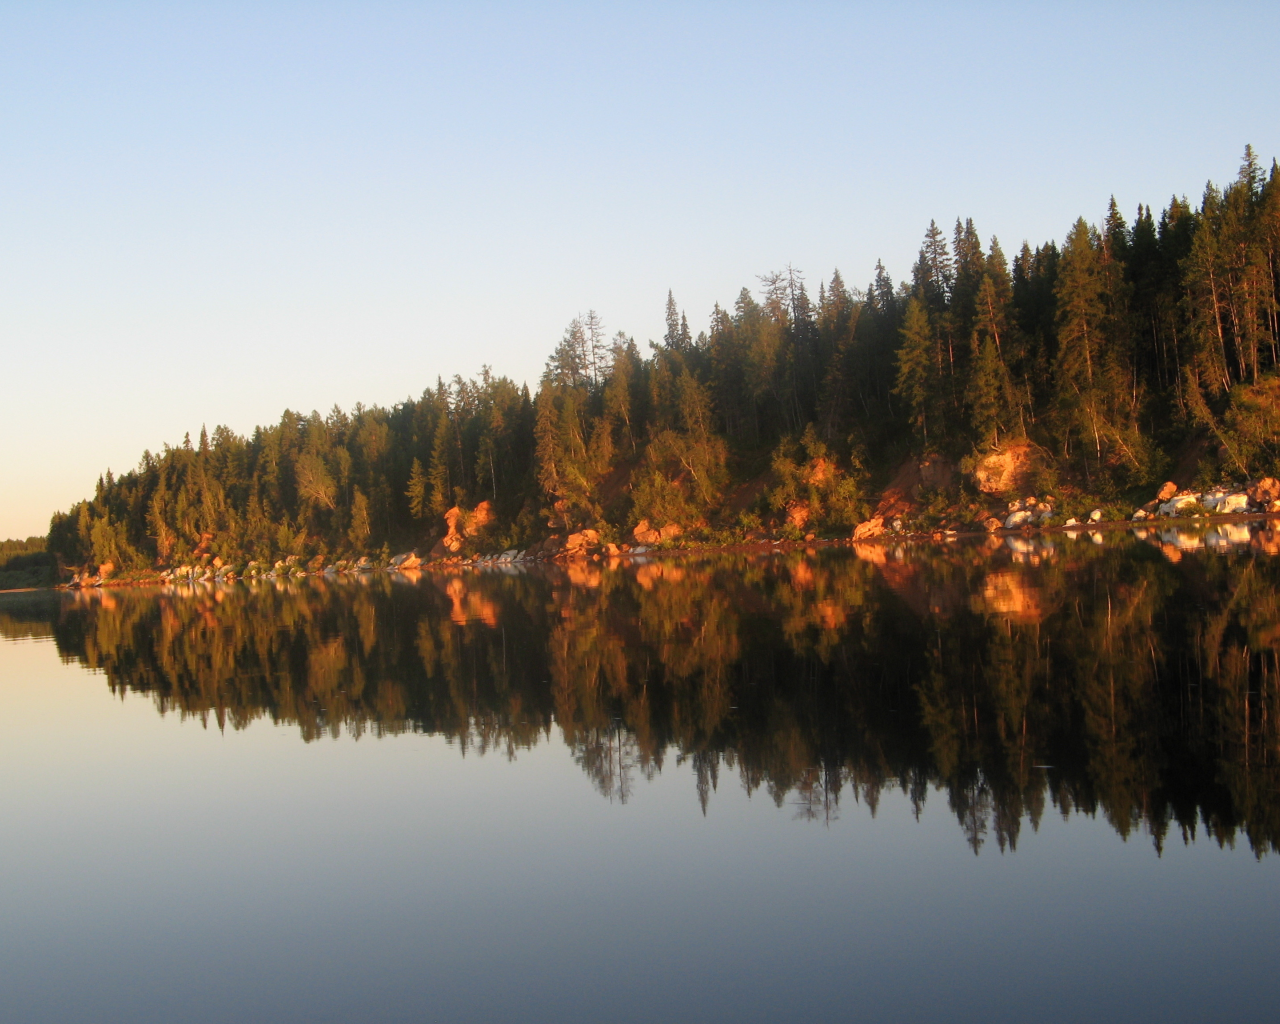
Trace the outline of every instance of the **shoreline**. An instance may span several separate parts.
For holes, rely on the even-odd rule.
[[[449,574],[486,568],[513,568],[541,564],[600,563],[612,568],[639,560],[721,552],[760,553],[797,550],[899,544],[941,544],[977,538],[999,538],[1129,532],[1171,529],[1207,529],[1219,524],[1280,521],[1280,511],[1199,515],[1190,517],[1156,517],[1138,521],[1114,520],[1066,525],[1025,526],[987,530],[886,531],[874,537],[855,540],[850,537],[831,537],[795,540],[777,538],[728,543],[693,543],[658,546],[607,554],[597,550],[580,549],[517,559],[494,554],[465,559],[457,556],[421,562],[407,567],[395,565],[293,572],[174,578],[165,578],[156,570],[136,575],[124,573],[87,584],[63,583],[48,587],[30,587],[0,590],[3,594],[161,586],[186,582],[215,582],[362,575],[377,573],[410,574]]]

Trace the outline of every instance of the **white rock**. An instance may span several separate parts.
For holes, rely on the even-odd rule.
[[[1088,521],[1091,523],[1096,523],[1101,521],[1103,517],[1103,511],[1100,509],[1095,509],[1089,514]]]
[[[1012,512],[1006,519],[1004,526],[1008,529],[1014,529],[1030,523],[1034,518],[1032,513],[1024,510]]]
[[[1064,524],[1065,527],[1071,527],[1079,525],[1078,520],[1073,517],[1068,518]]]
[[[1217,501],[1216,506],[1213,510],[1220,514],[1235,514],[1247,512],[1249,502],[1248,495],[1244,493],[1225,494]]]
[[[1158,514],[1165,516],[1177,516],[1182,509],[1192,506],[1200,501],[1201,494],[1191,494],[1176,495],[1168,501],[1158,506]]]

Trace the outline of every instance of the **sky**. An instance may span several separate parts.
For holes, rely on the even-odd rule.
[[[532,386],[570,319],[591,309],[642,344],[661,338],[668,289],[697,330],[762,274],[791,265],[816,289],[837,267],[850,285],[865,285],[880,258],[896,281],[907,275],[927,225],[971,216],[982,237],[998,236],[1006,252],[1062,237],[1079,215],[1098,222],[1113,194],[1125,213],[1235,177],[1246,142],[1268,163],[1280,153],[1272,48],[1280,33],[1280,5],[650,4],[3,4],[0,9],[0,537],[44,534],[51,513],[91,494],[99,473],[135,468],[142,455],[222,423],[243,434],[292,410],[395,404],[454,374],[474,376],[485,366]]]

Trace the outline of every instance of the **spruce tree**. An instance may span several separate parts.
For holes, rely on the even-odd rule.
[[[431,508],[428,478],[419,459],[415,456],[412,461],[408,485],[405,493],[409,503],[410,514],[415,519],[420,520],[425,518],[429,515]]]
[[[901,334],[901,343],[897,358],[897,381],[893,392],[906,401],[910,410],[909,418],[923,448],[929,448],[929,430],[931,408],[936,410],[938,377],[935,337],[924,301],[916,296],[909,300]],[[940,427],[935,410],[934,421],[936,437]]]

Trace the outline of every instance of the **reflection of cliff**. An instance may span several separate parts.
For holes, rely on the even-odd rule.
[[[1044,618],[1043,592],[1029,574],[1010,571],[996,571],[987,574],[982,580],[981,590],[972,596],[971,605],[976,612],[1007,617],[1016,622],[1035,624]]]
[[[63,653],[106,672],[109,686],[152,694],[157,707],[239,728],[258,717],[295,724],[308,739],[338,732],[418,730],[442,734],[466,747],[514,754],[556,727],[602,794],[622,800],[673,757],[691,763],[704,810],[726,771],[807,819],[836,815],[850,796],[874,809],[885,786],[899,786],[919,804],[939,785],[973,848],[1016,846],[1023,823],[1036,824],[1046,807],[1104,815],[1123,835],[1142,825],[1162,844],[1171,826],[1189,837],[1201,829],[1226,842],[1242,829],[1259,852],[1279,842],[1277,684],[1280,679],[1280,564],[1264,556],[1189,554],[1174,565],[1152,543],[1103,546],[1084,542],[1056,549],[952,545],[941,548],[780,554],[610,566],[593,562],[512,574],[429,574],[410,581],[380,574],[330,583],[323,578],[154,592],[120,590],[0,605],[0,636],[53,635]]]

